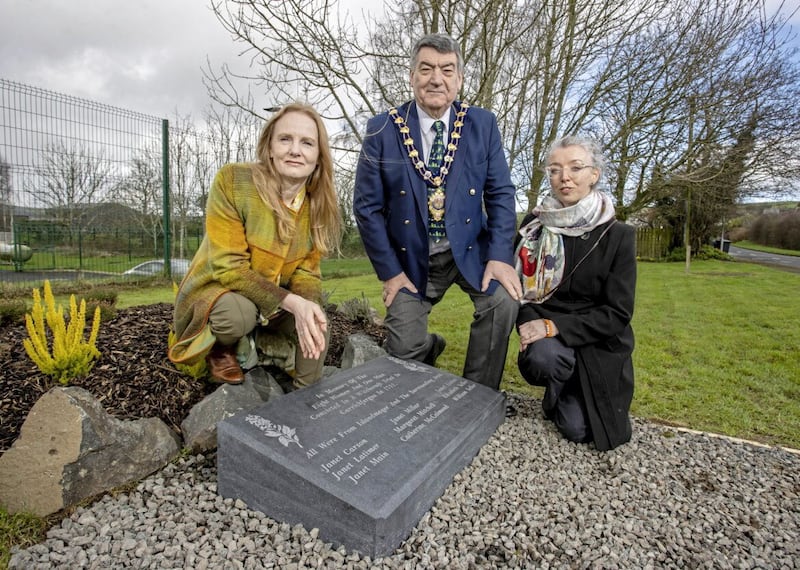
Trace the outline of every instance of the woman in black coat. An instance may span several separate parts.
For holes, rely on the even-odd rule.
[[[568,136],[553,143],[548,154],[546,169],[552,192],[522,222],[516,247],[516,263],[525,293],[516,323],[521,343],[518,364],[523,377],[531,384],[546,387],[542,405],[545,414],[568,440],[585,443],[594,441],[598,451],[611,449],[631,440],[629,412],[634,386],[632,356],[634,337],[630,322],[633,314],[636,277],[635,229],[616,220],[613,202],[596,188],[603,172],[604,161],[598,146],[586,138]]]

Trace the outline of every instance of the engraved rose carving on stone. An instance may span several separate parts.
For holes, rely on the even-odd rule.
[[[287,448],[290,443],[294,443],[303,449],[296,434],[296,429],[285,425],[279,425],[275,424],[263,417],[251,414],[245,417],[245,420],[258,428],[268,437],[278,438],[279,442]]]

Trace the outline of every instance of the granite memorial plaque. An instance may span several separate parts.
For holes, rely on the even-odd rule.
[[[218,492],[225,498],[235,498],[279,521],[320,529],[320,538],[373,557],[389,555],[398,547],[462,468],[466,466],[503,421],[505,416],[505,395],[484,386],[424,364],[384,356],[336,374],[314,385],[218,423]]]

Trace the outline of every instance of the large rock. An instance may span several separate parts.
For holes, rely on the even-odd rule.
[[[13,446],[0,457],[0,503],[11,513],[26,511],[45,517],[84,499],[145,477],[166,465],[180,450],[178,436],[160,419],[148,418],[131,421],[121,421],[110,416],[88,391],[75,387],[58,387],[50,390],[39,399],[29,413]]]
[[[245,374],[245,381],[243,385],[251,385],[260,396],[261,401],[268,401],[274,398],[283,396],[284,392],[277,380],[267,371],[260,367],[256,367]]]
[[[377,343],[368,335],[359,333],[348,336],[343,352],[341,360],[341,370],[353,368],[361,365],[368,361],[383,356],[387,356],[385,350],[377,345]]]
[[[183,434],[184,447],[194,452],[201,452],[214,449],[217,445],[217,423],[226,418],[242,410],[248,410],[285,394],[277,381],[260,366],[247,371],[244,383],[236,385],[223,385],[192,407],[188,415],[181,424],[181,430]]]

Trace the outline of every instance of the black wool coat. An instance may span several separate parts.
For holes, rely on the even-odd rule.
[[[634,308],[636,277],[636,236],[634,227],[612,220],[579,237],[563,236],[565,253],[564,280],[554,295],[542,304],[527,303],[520,308],[516,325],[535,319],[546,318],[556,323],[560,339],[576,352],[576,371],[585,401],[595,444],[598,450],[612,449],[630,440],[631,430],[629,411],[634,389],[634,373],[632,359],[634,336],[631,324]],[[592,252],[569,274],[592,247],[609,224],[613,225]],[[533,218],[530,214],[521,222],[522,227]]]

